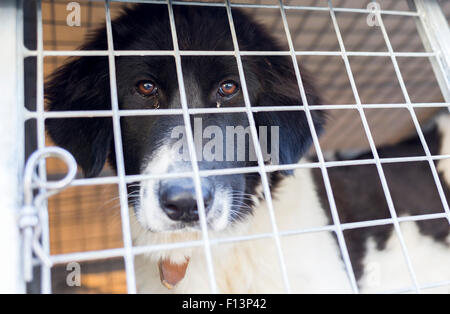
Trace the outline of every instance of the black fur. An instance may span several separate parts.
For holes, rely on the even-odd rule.
[[[150,56],[146,57],[116,57],[116,69],[119,109],[160,108],[181,108],[174,59],[166,56],[159,57]],[[49,111],[74,110],[106,110],[111,108],[108,65],[107,57],[81,57],[71,59],[50,77],[45,90]],[[67,118],[63,119],[48,119],[46,124],[48,132],[56,144],[69,150],[75,157],[87,177],[98,176],[106,160],[116,169],[112,122],[110,118]],[[252,106],[298,106],[302,104],[291,58],[279,56],[268,57],[243,57],[243,66]],[[169,50],[173,48],[167,6],[142,4],[126,10],[112,24],[115,50]],[[174,6],[175,22],[177,29],[180,50],[234,50],[228,19],[224,8]],[[184,123],[181,116],[155,116],[151,117],[127,117],[121,119],[121,126],[126,174],[139,174],[145,161],[168,136],[171,127]],[[240,83],[235,57],[192,56],[182,58],[182,65],[189,107],[216,107],[216,100],[213,92],[220,81],[230,78]],[[311,137],[304,111],[256,112],[254,116],[257,126],[280,126],[280,164],[296,163],[311,145]],[[240,50],[259,50],[273,51],[280,50],[279,46],[266,30],[238,10],[232,10]],[[246,114],[228,114],[202,115],[205,121],[204,127],[210,124],[248,126]],[[149,77],[158,84],[160,92],[159,97],[146,99],[136,94],[134,87],[136,82]],[[245,193],[252,193],[259,180],[259,174],[228,175],[230,181],[244,183],[234,189],[245,189]],[[92,34],[82,49],[93,50],[107,50],[106,33],[104,28]],[[232,162],[199,163],[200,169],[254,166],[256,161]],[[309,104],[318,105],[320,101],[307,75],[301,69]],[[244,106],[242,89],[237,96],[222,103],[223,107]],[[323,122],[322,114],[316,110],[312,112],[316,130],[320,133]],[[283,173],[272,173],[270,179],[274,187]]]
[[[384,192],[375,165],[358,165],[341,167],[327,168],[338,212],[342,223],[347,223],[390,218],[389,210]],[[445,212],[427,161],[421,162],[387,163],[382,166],[397,215],[404,215],[409,216]],[[373,227],[345,230],[344,234],[352,263],[357,279],[361,278],[363,271],[363,261],[367,248],[367,241],[370,237],[376,241],[377,249],[383,250],[393,230],[392,224]],[[393,146],[386,146],[378,148],[379,158],[391,158],[409,156],[425,156],[420,139],[416,136]],[[447,219],[433,219],[416,222],[422,235],[433,237],[434,241],[439,241],[444,244],[450,231]],[[424,134],[432,155],[438,155],[440,146],[437,128],[433,128]],[[329,207],[322,177],[319,171],[314,171],[315,182],[321,197],[323,207],[329,212]],[[370,152],[359,155],[354,159],[372,159],[372,154]],[[444,183],[443,188],[447,200],[450,200],[450,188]],[[441,176],[441,182],[445,182]]]

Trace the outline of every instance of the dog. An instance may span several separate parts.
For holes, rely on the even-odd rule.
[[[301,166],[312,143],[311,128],[320,135],[327,117],[321,110],[310,110],[310,125],[305,111],[296,109],[303,104],[291,56],[242,56],[242,67],[246,85],[242,82],[235,56],[201,55],[181,55],[181,72],[177,67],[173,56],[115,56],[118,106],[123,110],[147,109],[153,112],[163,109],[182,109],[183,100],[190,109],[225,108],[245,108],[245,90],[253,107],[292,106],[293,110],[253,112],[253,125],[245,111],[236,112],[191,114],[189,119],[200,171],[211,171],[211,175],[201,177],[199,192],[191,177],[148,179],[128,184],[131,223],[134,245],[144,246],[202,240],[201,215],[197,204],[202,202],[209,238],[217,242],[211,245],[211,256],[217,291],[224,293],[286,293],[286,280],[292,292],[323,293],[347,293],[357,288],[368,292],[383,288],[398,289],[411,286],[410,277],[399,247],[393,239],[396,235],[391,226],[349,230],[343,233],[349,250],[350,263],[344,263],[340,245],[332,229],[319,232],[294,233],[295,229],[324,227],[333,225],[321,174]],[[152,175],[173,174],[193,171],[186,122],[182,114],[121,116],[120,127],[125,171],[127,175]],[[204,246],[198,245],[149,252],[135,256],[137,291],[143,293],[208,293],[211,289]],[[48,111],[111,110],[111,82],[107,57],[84,56],[71,59],[53,73],[46,84],[45,94]],[[98,176],[106,162],[116,171],[116,149],[111,116],[91,118],[49,118],[46,122],[47,131],[55,143],[71,152],[87,177]],[[115,50],[174,50],[174,44],[167,5],[139,4],[123,10],[120,16],[112,21],[112,34]],[[235,51],[226,9],[220,8],[182,5],[173,7],[177,44],[180,50]],[[365,180],[365,173],[331,168],[329,172],[338,211],[344,222],[362,221],[379,218],[388,212],[374,203],[370,211],[365,211],[371,200],[344,187],[357,178]],[[435,281],[450,279],[448,222],[440,219],[439,236],[420,235],[422,230],[414,223],[408,224],[407,246],[410,236],[417,242],[420,236],[419,254],[422,270],[429,261]],[[280,46],[264,27],[239,10],[232,10],[232,16],[240,51],[279,51]],[[274,237],[270,206],[266,202],[262,179],[257,170],[223,175],[213,174],[218,169],[254,168],[263,162],[267,165],[301,164],[296,170],[285,168],[267,173],[277,228],[286,235]],[[101,28],[91,35],[80,49],[91,50],[108,50],[107,28]],[[320,105],[320,93],[314,89],[314,79],[300,66],[304,91],[309,105]],[[255,157],[251,127],[256,130],[260,139],[264,135],[267,148],[262,160]],[[450,139],[449,123],[442,123],[441,131]],[[180,72],[183,76],[185,99],[179,90]],[[238,130],[245,132],[240,148],[234,139],[240,136]],[[250,235],[250,240],[230,241],[226,239]],[[439,169],[447,173],[448,184],[448,164]],[[359,197],[360,201],[348,202]]]

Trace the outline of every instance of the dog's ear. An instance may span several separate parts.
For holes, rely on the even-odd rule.
[[[279,126],[279,164],[296,164],[300,159],[308,150],[312,143],[312,138],[309,124],[307,120],[306,113],[302,110],[296,110],[294,111],[281,111],[259,112],[255,114],[255,121],[258,126],[262,125],[269,126]],[[256,105],[261,106],[301,106],[303,103],[300,95],[299,88],[295,74],[288,58],[280,57],[266,57],[257,67],[264,70],[259,72],[260,89],[256,96]],[[306,94],[308,105],[320,105],[320,99],[314,89],[310,81],[309,75],[301,68],[302,77],[302,81]],[[322,131],[324,122],[324,117],[323,112],[316,110],[310,110],[316,132],[320,135]],[[291,174],[293,171],[285,171],[285,173]]]
[[[47,104],[47,110],[52,111],[101,110],[107,110],[111,109],[110,100],[108,61],[106,57],[87,57],[72,59],[53,73],[46,84],[45,93]],[[46,123],[47,131],[55,143],[71,152],[83,170],[86,177],[97,176],[102,169],[110,152],[113,135],[111,118],[47,118]],[[92,49],[97,47],[87,47]],[[101,41],[96,43],[101,44]]]

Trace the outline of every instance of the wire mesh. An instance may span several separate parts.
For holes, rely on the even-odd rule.
[[[353,292],[359,292],[343,231],[374,226],[393,224],[400,243],[413,286],[395,292],[415,291],[450,284],[446,282],[419,284],[401,230],[400,223],[445,218],[450,221],[450,212],[435,165],[438,160],[450,158],[448,155],[432,155],[423,134],[421,125],[438,111],[448,107],[440,91],[428,60],[437,56],[438,51],[426,51],[413,23],[421,13],[411,10],[403,1],[387,1],[380,13],[380,27],[368,30],[366,26],[354,27],[363,21],[370,12],[367,8],[368,1],[258,1],[251,3],[219,2],[141,1],[87,1],[82,5],[86,12],[83,27],[67,33],[65,15],[58,14],[65,2],[53,0],[37,0],[37,25],[36,49],[23,47],[23,56],[36,59],[36,109],[25,112],[25,119],[36,121],[38,149],[52,143],[45,136],[44,119],[71,117],[108,117],[112,118],[117,165],[117,176],[106,168],[100,178],[75,178],[70,190],[49,200],[49,223],[44,225],[43,245],[54,264],[63,264],[74,260],[87,262],[111,258],[123,257],[123,263],[114,263],[113,270],[124,268],[126,273],[119,281],[126,286],[128,293],[136,293],[134,261],[136,255],[146,252],[188,247],[203,247],[208,268],[209,283],[212,292],[217,292],[211,249],[212,245],[269,238],[275,241],[281,274],[286,292],[290,292],[290,284],[280,242],[281,237],[319,232],[332,232],[336,234]],[[191,177],[195,182],[197,199],[203,199],[199,179],[205,176],[255,172],[260,174],[269,211],[272,229],[271,233],[212,240],[208,235],[203,202],[198,202],[203,240],[148,246],[132,246],[126,184],[147,179]],[[247,114],[254,143],[258,142],[253,112],[302,110],[306,114],[313,139],[317,161],[290,165],[265,165],[260,147],[255,145],[258,161],[258,167],[212,170],[200,170],[197,166],[189,115],[207,113],[241,112]],[[155,175],[125,175],[120,124],[121,116],[182,115],[186,126],[192,171],[182,173]],[[103,111],[46,112],[44,108],[44,78],[63,62],[67,56],[102,56],[108,59],[112,109]],[[176,64],[182,104],[182,109],[140,110],[120,110],[117,97],[115,58],[119,56],[163,56],[173,56]],[[267,172],[300,168],[315,168],[321,171],[334,224],[290,231],[279,230],[277,224],[267,177]],[[245,107],[235,108],[194,109],[188,107],[183,80],[181,56],[235,56],[245,99]],[[340,220],[327,170],[331,167],[355,166],[365,164],[375,165],[389,209],[390,218],[347,223]],[[111,26],[111,19],[118,14],[120,6],[140,2],[167,5],[173,38],[174,49],[169,51],[133,51],[115,50]],[[294,107],[253,107],[248,96],[241,56],[281,55],[291,57],[297,79],[303,106]],[[187,51],[178,49],[175,22],[172,9],[174,5],[222,6],[228,15],[235,51]],[[415,162],[428,162],[443,208],[442,212],[398,218],[383,168],[384,164]],[[284,51],[240,51],[233,21],[233,11],[237,7],[258,17],[279,35]],[[387,143],[397,142],[413,131],[418,136],[424,150],[424,155],[386,158],[378,156],[377,147]],[[324,79],[318,83],[319,89],[325,91],[325,104],[318,106],[308,104],[303,86],[299,64]],[[59,229],[63,219],[75,227],[74,219],[83,220],[83,214],[87,222],[96,226],[94,218],[105,217],[104,214],[116,217],[101,223],[108,228],[94,236],[90,231],[80,231],[81,238],[64,239],[70,232],[67,226]],[[404,109],[396,116],[405,118],[405,109],[412,123],[395,132],[396,139],[386,132],[374,112],[393,109]],[[108,51],[75,50],[87,32],[101,25],[106,22]],[[319,141],[311,116],[312,110],[328,110],[345,116]],[[371,159],[329,161],[324,154],[339,149],[369,149],[372,155]],[[345,122],[357,120],[359,126],[352,125],[366,135],[350,140],[342,133],[340,138],[347,138],[345,146],[332,138]],[[52,291],[51,269],[42,265],[41,292],[48,293]],[[50,174],[63,173],[61,165],[44,163],[40,165],[39,174],[43,180]],[[112,202],[119,212],[92,210],[104,202],[107,195],[119,197]],[[81,197],[87,206],[70,209],[71,202]],[[81,228],[90,228],[85,222],[79,222]],[[420,68],[421,77],[412,79]],[[348,133],[359,133],[346,126]],[[378,112],[378,117],[385,117],[386,113]],[[359,119],[349,118],[352,114]]]

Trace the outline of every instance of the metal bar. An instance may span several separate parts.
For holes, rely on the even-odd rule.
[[[194,173],[189,171],[187,172],[183,172],[159,174],[152,175],[148,174],[144,175],[125,175],[125,183],[131,183],[136,181],[149,180],[183,178],[193,177]],[[201,177],[233,174],[254,173],[259,171],[259,167],[242,167],[238,168],[232,168],[208,170],[199,170],[199,174]],[[115,184],[119,183],[119,178],[116,176],[105,176],[107,177],[91,178],[83,178],[73,180],[70,186],[83,186],[107,184]],[[291,170],[307,168],[320,168],[322,164],[315,162],[304,162],[306,163],[295,164],[273,165],[267,165],[265,170],[268,172],[283,170]],[[362,159],[358,160],[325,161],[323,165],[327,168],[357,165],[373,165],[377,163],[374,159]],[[379,159],[380,163],[384,164],[408,162],[427,161],[429,157],[423,156],[414,156],[410,157],[404,157],[382,158]],[[434,160],[450,159],[450,155],[438,155],[430,157]]]
[[[399,289],[393,290],[383,291],[376,294],[402,294],[411,293],[415,291],[413,286],[408,288]],[[424,290],[429,289],[446,286],[450,286],[450,281],[444,281],[440,282],[437,282],[424,285],[420,286],[420,290]]]
[[[232,36],[233,44],[235,51],[238,70],[246,109],[247,116],[249,123],[250,131],[253,141],[258,163],[260,177],[269,214],[273,234],[277,251],[282,277],[286,292],[290,294],[290,285],[283,253],[281,248],[281,244],[273,206],[267,173],[261,148],[258,143],[259,143],[256,125],[251,108],[251,104],[244,73],[243,66],[240,54],[239,47],[230,4],[230,0],[225,0],[226,8]]]
[[[72,261],[80,261],[78,262],[125,256],[125,248],[116,248],[114,249],[109,249],[93,251],[68,253],[51,255],[50,258],[53,264],[61,264],[68,263]],[[195,240],[193,241],[179,242],[173,243],[146,245],[147,246],[136,246],[132,248],[132,254],[137,255],[158,251],[170,250],[183,248],[200,247],[204,244],[202,240]],[[210,239],[210,243],[214,245],[239,242],[273,238],[273,233],[260,233],[256,234],[243,236],[222,238]],[[343,230],[350,230],[375,226],[392,224],[395,220],[391,218],[381,219],[340,224]],[[283,231],[278,232],[281,237],[322,232],[332,232],[336,230],[335,224],[323,226]],[[445,215],[441,213],[435,214],[420,215],[410,216],[405,216],[397,219],[401,222],[411,222],[445,218]]]
[[[369,109],[392,108],[403,108],[407,109],[410,105],[413,108],[431,108],[448,107],[450,103],[414,103],[412,104],[364,104],[358,105],[354,104],[318,105],[310,105],[308,110],[335,110],[356,109],[360,108]],[[81,110],[79,111],[69,111],[45,112],[41,114],[45,119],[50,118],[71,118],[90,117],[112,117],[114,113],[110,110]],[[120,117],[133,116],[176,115],[183,115],[183,109],[160,109],[157,111],[149,109],[133,109],[131,110],[121,110],[117,113]],[[226,113],[238,113],[247,111],[246,107],[230,107],[228,108],[189,108],[188,110],[189,114],[203,114]],[[250,108],[252,112],[288,111],[305,111],[304,106],[300,105],[298,106],[264,106],[266,107],[256,106]],[[24,114],[26,120],[38,117],[37,112],[27,111]]]
[[[173,1],[172,5],[202,6],[224,7],[227,5],[222,2],[213,2],[191,1]],[[258,8],[279,9],[279,5],[275,4],[263,4],[245,3],[241,3],[233,2],[228,5],[232,8]],[[287,5],[283,7],[286,10],[295,10],[318,11],[329,11],[329,8],[326,6],[307,6],[291,5]],[[127,3],[135,3],[158,4],[164,4],[164,0],[111,0],[112,2]],[[386,10],[379,11],[383,14],[397,15],[410,16],[416,16],[419,14],[414,11]],[[373,12],[368,9],[354,8],[335,8],[335,11],[340,12],[369,13]],[[105,1],[103,0],[90,0],[95,2],[98,1]]]
[[[187,138],[189,155],[191,163],[195,188],[200,223],[206,262],[207,264],[208,277],[211,290],[213,293],[217,293],[217,286],[215,278],[214,269],[207,226],[205,208],[203,198],[200,178],[194,141],[191,125],[185,88],[181,62],[181,57],[179,48],[175,21],[172,4],[172,0],[167,0],[169,19],[171,29],[173,46],[175,53],[175,62],[176,66],[178,83],[179,87],[181,104],[183,111],[183,116]]]
[[[45,146],[45,122],[43,117],[44,109],[44,76],[43,35],[42,10],[42,0],[37,0],[37,76],[36,89],[37,93],[36,98],[37,126],[37,148],[42,150]],[[47,206],[44,206],[41,210],[40,214],[41,218],[42,236],[41,234],[42,247],[47,254],[50,254],[50,234],[48,217]],[[52,292],[51,281],[51,268],[43,264],[41,266],[41,293],[48,294]],[[46,163],[44,158],[39,162],[38,173],[41,181],[46,181]],[[40,193],[45,194],[45,188],[41,188]]]
[[[125,260],[125,265],[128,293],[136,294],[136,281],[134,263],[134,257],[131,252],[133,244],[132,243],[131,231],[128,204],[128,195],[125,180],[125,171],[122,140],[119,111],[117,91],[116,77],[115,58],[113,53],[114,49],[110,10],[110,0],[105,0],[106,24],[108,47],[108,53],[109,75],[111,95],[111,106],[113,113],[113,123],[114,141],[116,156],[117,173],[119,180],[120,209],[121,215],[122,229],[124,248],[126,252],[124,256]]]
[[[0,100],[0,114],[3,118],[0,128],[1,133],[0,142],[2,149],[0,156],[0,190],[2,194],[0,198],[0,250],[2,254],[0,261],[0,293],[24,293],[25,289],[20,267],[22,263],[19,252],[20,248],[20,240],[17,222],[17,216],[22,200],[21,174],[24,161],[24,131],[22,118],[23,102],[23,60],[20,54],[20,44],[23,39],[22,24],[23,14],[20,1],[10,0],[0,2],[0,19],[2,23],[0,30],[0,38],[2,38],[2,48],[0,52],[1,69],[0,74],[0,85],[2,89],[2,96]]]
[[[109,52],[106,50],[43,50],[43,56],[108,56]],[[114,56],[174,56],[175,52],[172,50],[121,50],[113,52]],[[235,51],[204,51],[200,50],[196,51],[182,50],[178,52],[182,56],[235,56]],[[291,51],[242,51],[239,53],[243,56],[276,56],[291,55]],[[343,52],[335,51],[294,51],[295,55],[302,55],[306,56],[310,55],[314,56],[318,55],[329,56],[341,56]],[[395,57],[430,57],[437,56],[437,53],[433,52],[394,52]],[[346,54],[350,56],[390,56],[389,52],[356,51],[347,51]],[[27,48],[25,56],[35,56],[38,54],[36,50],[28,50]]]
[[[430,58],[433,70],[446,102],[450,102],[450,31],[449,26],[438,1],[434,0],[408,0],[410,7],[415,7],[420,17],[416,20],[418,32],[427,51],[437,53],[436,58]]]

